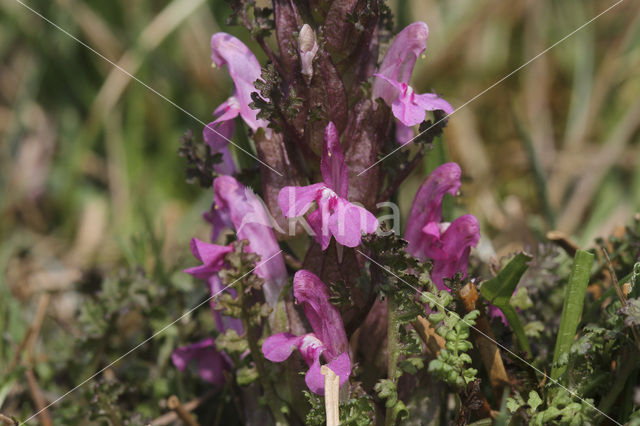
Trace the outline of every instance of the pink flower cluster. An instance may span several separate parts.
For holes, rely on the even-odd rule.
[[[261,256],[254,272],[264,280],[263,292],[266,303],[275,309],[289,278],[268,210],[255,193],[231,176],[237,169],[227,145],[234,132],[235,119],[239,116],[253,133],[261,129],[270,135],[272,131],[250,106],[252,94],[257,92],[254,83],[260,79],[261,69],[256,57],[240,40],[226,33],[218,33],[211,38],[212,60],[219,67],[226,65],[235,86],[235,93],[214,110],[214,120],[204,128],[203,137],[213,153],[221,153],[223,161],[215,166],[218,176],[213,183],[214,202],[211,210],[204,217],[212,226],[211,240],[215,242],[223,229],[234,229],[238,240],[249,241],[247,249]],[[310,211],[307,220],[322,251],[327,250],[333,237],[340,246],[356,247],[361,244],[362,235],[376,232],[379,224],[374,215],[362,206],[349,201],[349,168],[344,156],[338,128],[331,120],[325,127],[321,160],[319,166],[322,181],[304,186],[282,186],[276,201],[285,218],[301,217]],[[479,236],[478,221],[471,215],[462,216],[450,224],[442,222],[441,204],[445,193],[455,195],[460,186],[460,168],[454,163],[447,163],[435,170],[418,190],[412,207],[405,236],[409,244],[406,251],[422,260],[431,259],[434,265],[431,278],[439,288],[444,288],[444,280],[460,272],[466,275],[470,248],[477,244]],[[309,367],[305,379],[310,391],[323,394],[323,378],[320,372],[321,359],[340,377],[341,385],[349,379],[352,365],[347,337],[340,313],[330,302],[327,286],[313,273],[305,269],[295,272],[292,295],[301,306],[313,332],[299,335],[284,331],[268,337],[261,348],[266,359],[276,362],[283,362],[297,349]],[[413,134],[412,127],[424,121],[426,111],[441,110],[449,114],[453,112],[451,105],[434,94],[416,94],[409,82],[417,58],[425,51],[428,32],[426,24],[418,22],[408,26],[395,37],[374,77],[373,100],[380,98],[389,106],[396,120],[397,137],[400,142],[407,142]],[[184,370],[189,362],[197,362],[200,376],[209,382],[220,384],[223,380],[222,370],[232,367],[232,361],[216,348],[212,337],[195,344],[177,348],[171,358],[178,369]],[[225,257],[233,248],[194,239],[190,242],[192,253],[201,265],[184,270],[195,277],[206,281],[212,297],[225,290],[235,297],[235,290],[222,288],[219,272],[225,267]],[[313,64],[319,48],[313,31],[307,24],[299,33],[300,69],[308,85],[313,77]],[[215,297],[210,302],[219,332],[234,329],[241,335],[244,331],[239,319],[227,317],[215,309]]]

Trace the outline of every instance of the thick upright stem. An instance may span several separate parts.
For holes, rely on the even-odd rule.
[[[247,340],[252,358],[258,371],[258,376],[264,392],[266,401],[273,415],[276,425],[287,425],[288,423],[286,418],[280,409],[277,397],[267,377],[267,370],[266,370],[262,353],[259,347],[251,326],[250,319],[247,313],[250,310],[245,305],[245,300],[244,287],[238,291],[238,298],[241,306],[243,307],[242,312],[242,323],[245,330]]]
[[[388,313],[387,348],[388,352],[387,379],[397,385],[397,364],[399,352],[397,315],[396,312],[397,307],[391,296],[388,300]],[[385,425],[390,426],[395,424],[396,412],[395,407],[387,407],[385,419]]]

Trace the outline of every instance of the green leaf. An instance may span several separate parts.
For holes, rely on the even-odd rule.
[[[539,395],[535,391],[531,391],[529,394],[529,398],[527,403],[531,408],[532,412],[535,412],[537,409],[542,403],[543,402]]]
[[[628,327],[640,326],[640,298],[636,298],[634,299],[630,299],[627,301],[627,305],[623,307],[620,311],[624,316],[624,324]]]
[[[525,333],[528,337],[539,338],[542,331],[544,331],[544,324],[540,321],[533,321],[529,323],[527,323],[524,327]]]
[[[526,351],[530,358],[531,356],[531,351],[526,333],[524,328],[516,311],[514,307],[508,304],[504,306],[498,306],[504,314],[506,319],[510,325],[515,336],[521,348]]]
[[[520,253],[511,259],[507,264],[498,274],[497,276],[483,283],[479,290],[482,296],[502,311],[511,327],[521,348],[526,351],[529,357],[531,357],[531,351],[527,336],[515,308],[511,305],[510,301],[516,287],[522,276],[528,267],[527,263],[533,258],[525,253]]]
[[[258,379],[258,370],[254,367],[248,367],[246,366],[239,369],[238,368],[236,382],[237,380],[238,385],[242,386],[246,386],[252,383]]]
[[[237,331],[233,329],[229,329],[223,334],[218,335],[215,341],[216,347],[229,353],[242,353],[248,349],[248,344],[247,339],[243,337],[238,335]]]
[[[510,300],[520,279],[528,267],[527,263],[533,258],[525,253],[519,253],[499,272],[497,276],[483,283],[480,289],[481,294],[490,302],[497,306],[507,304]]]
[[[506,404],[507,409],[513,414],[517,411],[520,407],[521,406],[519,402],[512,398],[508,398]]]
[[[590,271],[593,263],[594,255],[584,250],[578,250],[575,256],[567,287],[558,334],[554,351],[553,364],[551,375],[552,379],[557,379],[565,372],[567,365],[558,365],[558,361],[562,354],[568,354],[574,339],[581,316],[583,308],[586,289],[590,276]]]

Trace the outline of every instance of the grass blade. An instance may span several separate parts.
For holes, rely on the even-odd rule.
[[[500,271],[496,277],[483,283],[480,289],[480,293],[492,304],[497,307],[502,311],[511,327],[521,348],[526,351],[529,357],[531,357],[531,350],[523,326],[515,309],[510,303],[510,300],[520,279],[528,267],[528,263],[533,257],[524,253],[519,253]]]
[[[551,378],[556,380],[567,370],[567,364],[558,365],[558,361],[563,354],[568,354],[574,339],[581,316],[586,292],[586,288],[590,277],[590,272],[594,258],[593,254],[583,250],[578,250],[575,256],[567,287],[558,334],[554,351],[553,364]]]

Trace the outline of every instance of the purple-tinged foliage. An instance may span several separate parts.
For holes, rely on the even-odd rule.
[[[274,362],[283,362],[290,356],[294,349],[298,349],[306,363],[310,367],[305,376],[305,381],[310,390],[317,394],[324,395],[324,379],[321,373],[320,356],[324,358],[328,367],[339,376],[341,385],[347,381],[351,372],[351,363],[348,351],[348,343],[342,320],[339,312],[329,301],[329,293],[325,284],[314,274],[305,270],[299,270],[294,277],[294,295],[298,303],[302,304],[305,315],[311,326],[313,332],[300,336],[296,336],[290,333],[281,333],[268,337],[263,344],[262,348],[265,358]]]

